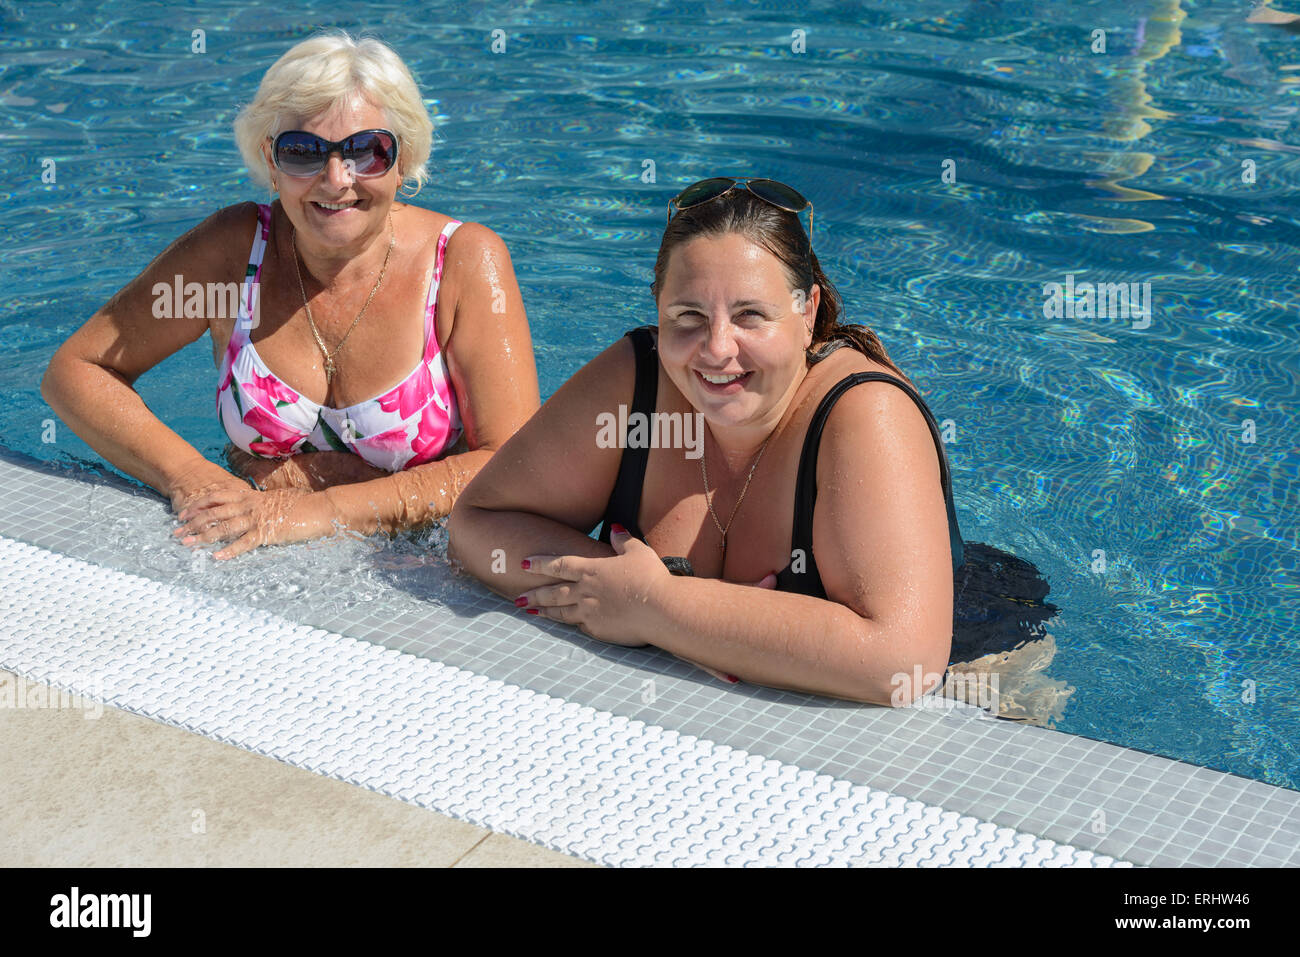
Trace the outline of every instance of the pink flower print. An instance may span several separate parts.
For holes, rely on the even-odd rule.
[[[374,453],[386,453],[390,458],[397,459],[406,454],[409,450],[411,445],[407,426],[403,425],[391,430],[366,436],[360,441],[364,442],[367,451]]]
[[[252,442],[249,446],[248,451],[252,454],[267,458],[287,458],[292,455],[292,451],[281,451],[276,444],[269,442]]]
[[[218,392],[224,392],[228,387],[233,377],[234,363],[242,345],[237,340],[237,329],[232,331],[225,353],[223,364],[226,370],[225,375],[218,387]]]
[[[273,375],[262,376],[253,370],[250,379],[241,384],[244,395],[255,403],[269,409],[274,409],[277,402],[296,403],[301,397]]]
[[[450,431],[450,425],[445,414],[435,402],[429,402],[424,409],[419,421],[418,431],[411,443],[412,459],[407,463],[406,467],[434,460],[446,446]]]
[[[276,413],[270,411],[255,403],[248,403],[243,417],[244,424],[256,430],[266,441],[250,443],[250,453],[283,457],[292,454],[294,446],[304,437],[304,433],[285,424]]]
[[[433,391],[433,382],[427,363],[421,362],[413,374],[391,392],[377,400],[382,410],[389,413],[396,411],[404,422],[418,412]]]

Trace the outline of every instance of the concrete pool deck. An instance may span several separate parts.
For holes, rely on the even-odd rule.
[[[354,784],[376,791],[591,862],[616,865],[710,864],[1099,865],[1300,864],[1300,793],[1055,731],[988,719],[976,711],[872,708],[748,686],[728,688],[661,652],[605,646],[571,630],[525,620],[494,595],[419,558],[345,539],[306,549],[264,549],[222,568],[168,540],[171,523],[164,501],[114,480],[85,481],[6,455],[0,459],[0,564],[5,602],[0,611],[0,666],[182,728]],[[309,561],[314,586],[338,585],[339,601],[301,601],[291,579]],[[188,838],[184,831],[159,835],[160,848]]]
[[[0,867],[416,866],[421,867],[540,867],[595,866],[587,862],[113,708],[92,709],[0,708],[0,765],[7,769],[0,787]],[[0,686],[31,688],[10,672],[0,671]]]

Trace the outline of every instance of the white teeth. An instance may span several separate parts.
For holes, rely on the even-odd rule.
[[[700,375],[708,382],[712,384],[726,384],[734,381],[744,376],[747,373],[742,373],[730,375],[714,376],[703,374]]]
[[[349,208],[355,205],[357,201],[344,204],[334,204],[322,202],[317,202],[316,205],[328,210],[339,210]]]

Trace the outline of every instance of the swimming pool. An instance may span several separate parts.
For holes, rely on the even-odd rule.
[[[1033,560],[1051,584],[1057,652],[1050,674],[1075,686],[1059,729],[1298,789],[1300,696],[1297,690],[1295,477],[1297,225],[1287,195],[1300,167],[1291,134],[1300,64],[1292,34],[1248,23],[1237,5],[1236,4],[811,4],[793,20],[783,4],[692,9],[678,4],[548,4],[495,18],[466,3],[427,7],[318,5],[316,17],[234,3],[189,12],[149,3],[33,9],[1,4],[6,170],[0,217],[11,294],[0,305],[0,442],[15,451],[74,466],[99,460],[63,425],[50,443],[37,385],[46,361],[66,335],[178,234],[219,206],[252,198],[228,125],[272,59],[320,25],[373,30],[408,59],[438,124],[432,181],[417,201],[494,227],[510,246],[532,324],[543,398],[627,327],[654,320],[647,286],[671,188],[713,173],[756,172],[798,185],[817,204],[815,244],[853,319],[871,324],[956,438],[947,445],[963,535]],[[144,376],[136,386],[152,410],[214,460],[224,442],[211,407],[215,373],[206,339]],[[1044,316],[1045,283],[1150,283],[1150,326],[1138,319]],[[248,563],[227,584],[283,590],[298,601],[346,573],[262,582]],[[386,553],[394,564],[435,561],[405,542]],[[790,52],[793,29],[806,29],[806,53]],[[507,52],[491,53],[491,30],[506,31]],[[1090,52],[1095,29],[1106,30],[1107,54]],[[205,30],[206,53],[190,53],[193,29]],[[45,158],[54,159],[56,182],[42,183]],[[159,541],[158,563],[171,562],[172,543]],[[1243,160],[1254,161],[1254,183],[1243,182]]]

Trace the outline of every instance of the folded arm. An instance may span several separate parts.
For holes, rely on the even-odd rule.
[[[170,285],[177,274],[189,281],[224,281],[243,272],[240,245],[252,235],[255,217],[252,203],[222,209],[176,240],[67,339],[53,355],[41,382],[41,395],[69,428],[112,465],[170,497],[177,511],[188,501],[214,488],[248,488],[247,483],[209,460],[150,411],[133,387],[138,377],[209,330],[208,318],[181,316],[160,318],[155,315],[155,284]]]
[[[631,347],[613,347],[578,373],[490,463],[458,504],[451,523],[452,554],[499,595],[522,599],[545,617],[575,625],[599,640],[628,645],[653,644],[691,662],[761,684],[871,703],[902,705],[931,690],[946,669],[952,626],[951,563],[937,453],[924,418],[908,396],[888,383],[863,383],[843,395],[827,421],[820,448],[814,542],[826,599],[717,580],[671,576],[648,544],[617,534],[607,546],[581,533],[598,521],[614,484],[621,452],[597,448],[594,438],[595,415],[629,400]]]

